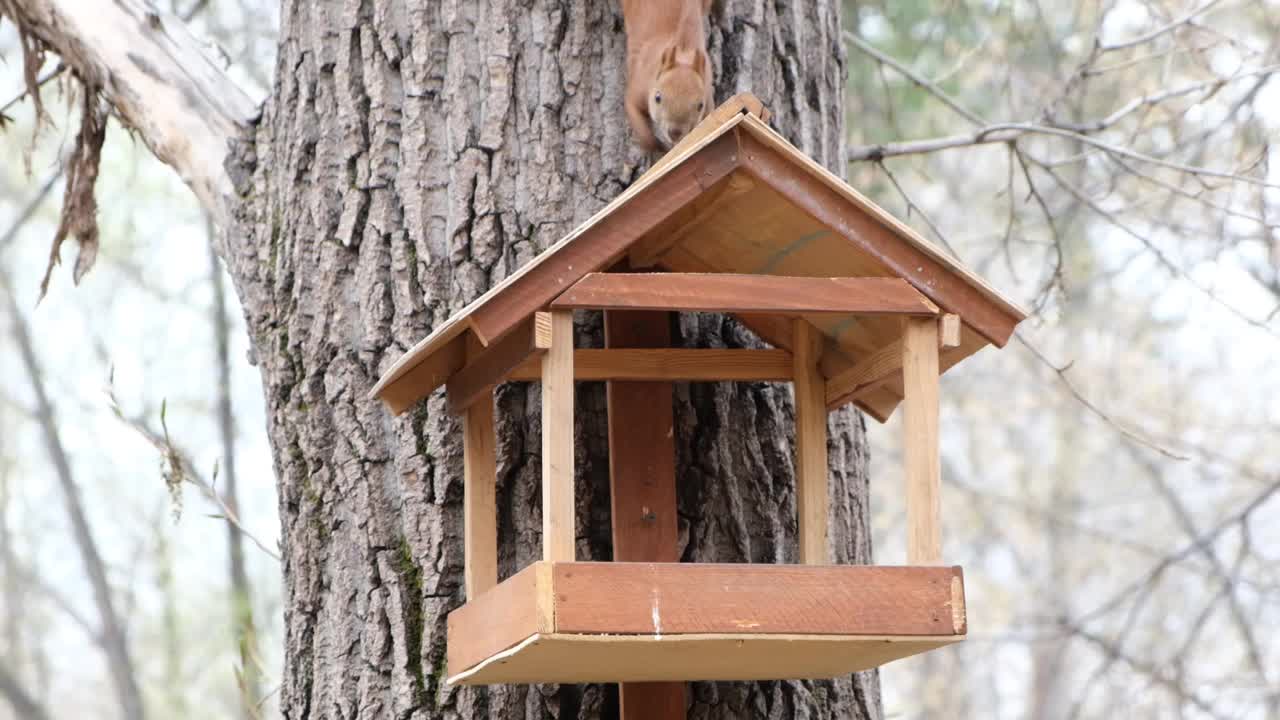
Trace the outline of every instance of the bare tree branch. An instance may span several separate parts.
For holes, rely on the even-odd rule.
[[[206,54],[181,20],[142,0],[120,0],[96,5],[89,13],[78,0],[3,0],[4,13],[57,54],[87,86],[98,88],[121,120],[135,132],[160,160],[175,169],[221,226],[227,218],[235,189],[223,165],[231,144],[256,113],[254,104]]]
[[[11,332],[20,354],[37,403],[36,409],[47,452],[62,491],[66,511],[72,525],[73,535],[88,577],[100,618],[104,648],[108,659],[108,666],[117,694],[122,716],[128,720],[140,720],[145,716],[144,707],[122,620],[117,613],[103,562],[81,501],[79,489],[73,477],[70,462],[61,442],[52,404],[47,395],[40,366],[28,330],[6,278],[0,273],[0,288],[5,296],[10,313]]]

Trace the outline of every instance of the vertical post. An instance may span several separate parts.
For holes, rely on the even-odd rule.
[[[796,459],[795,464],[799,526],[799,560],[800,564],[819,565],[827,563],[828,501],[827,411],[825,401],[825,380],[818,367],[822,346],[822,333],[805,319],[797,318],[793,324],[793,383],[795,406]]]
[[[674,455],[672,383],[666,382],[629,382],[611,381],[607,383],[608,429],[613,551],[613,561],[677,562],[678,531]],[[620,720],[682,720],[685,716],[685,683],[681,682],[620,683],[619,688]],[[670,347],[670,314],[665,312],[633,311],[606,311],[605,316],[605,343],[608,348]]]
[[[464,420],[464,569],[466,599],[470,601],[494,586],[497,580],[496,470],[493,392],[491,387],[484,395],[467,409]]]
[[[904,403],[903,410],[903,443],[907,493],[908,561],[909,565],[933,565],[941,563],[940,507],[939,386],[938,356],[939,352],[938,320],[934,318],[911,318],[906,321],[903,356]]]
[[[551,342],[542,362],[542,465],[543,559],[552,562],[571,562],[575,560],[574,431],[573,315],[570,310],[551,312]]]

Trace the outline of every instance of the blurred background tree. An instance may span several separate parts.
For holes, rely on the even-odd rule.
[[[957,647],[890,665],[882,674],[886,717],[1094,718],[1105,717],[1269,718],[1280,712],[1280,459],[1273,449],[1280,420],[1280,242],[1275,229],[1280,179],[1270,166],[1280,114],[1280,3],[1267,0],[1083,2],[845,2],[849,180],[1035,311],[1008,351],[984,354],[944,378],[945,556],[968,572],[970,638]],[[36,130],[34,105],[24,94],[16,35],[0,27],[4,167],[0,169],[0,283],[16,304],[0,303],[0,606],[0,717],[122,716],[117,687],[132,681],[153,716],[274,716],[282,640],[275,493],[257,372],[247,365],[242,315],[191,251],[207,244],[205,219],[188,189],[116,125],[109,126],[98,190],[103,239],[98,268],[74,291],[62,272],[39,307],[33,304],[61,201],[60,163],[78,124],[55,75],[43,97],[53,125]],[[276,36],[275,4],[262,0],[194,0],[169,6],[219,49],[239,83],[260,100],[271,82]],[[871,428],[877,562],[903,559],[896,428]],[[76,496],[112,594],[106,610],[85,571],[69,498]],[[110,613],[127,637],[128,668],[110,651]],[[18,327],[28,328],[31,363],[23,357]],[[53,423],[45,422],[37,382],[49,399]],[[66,457],[64,484],[49,437]],[[232,560],[237,543],[244,561],[239,581]],[[227,353],[218,350],[221,324],[229,328]],[[231,407],[230,435],[219,407]]]

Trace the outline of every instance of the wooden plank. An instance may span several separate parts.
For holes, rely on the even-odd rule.
[[[957,633],[953,620],[952,578],[961,572],[955,567],[812,566],[794,565],[588,562],[555,564],[552,568],[557,632],[674,635],[692,633],[793,633],[847,635],[947,635]]]
[[[399,375],[394,380],[375,388],[374,392],[383,400],[393,414],[400,414],[414,405],[421,399],[445,383],[449,377],[464,365],[466,358],[465,335],[458,335]]]
[[[473,310],[468,319],[472,329],[487,346],[511,330],[528,315],[547,306],[561,292],[584,275],[610,265],[622,256],[631,244],[676,211],[699,196],[705,188],[714,184],[737,168],[740,162],[736,130],[730,129],[674,167],[568,242],[558,247],[554,262],[543,262],[529,268]]]
[[[907,323],[903,346],[903,373],[904,391],[903,446],[906,481],[908,542],[908,562],[913,565],[937,564],[941,561],[939,419],[938,324],[936,320],[910,319]]]
[[[672,406],[672,386],[668,383],[612,381],[607,386],[613,561],[676,562],[677,527]],[[670,344],[669,317],[666,312],[626,312],[610,311],[605,314],[606,344],[611,348],[646,346],[661,347]],[[604,352],[623,352],[613,348]]]
[[[496,445],[492,388],[485,388],[480,399],[467,408],[463,423],[464,469],[464,589],[467,599],[475,598],[497,585],[496,469]]]
[[[939,309],[906,282],[897,278],[803,278],[759,275],[660,273],[589,273],[553,301],[550,307],[562,309],[614,309],[791,314],[873,314],[936,315]]]
[[[896,340],[865,358],[853,366],[828,379],[826,399],[828,409],[832,410],[844,404],[862,399],[878,389],[883,384],[889,384],[889,391],[900,391],[903,356],[903,340]],[[944,349],[939,364],[940,374],[977,349],[961,350],[961,325],[957,315],[947,314],[940,318],[939,346]]]
[[[575,557],[574,444],[573,315],[571,310],[551,312],[551,345],[544,355],[542,365],[542,467],[543,559],[550,561],[573,561]]]
[[[960,346],[961,340],[961,322],[959,316],[950,313],[946,313],[940,319],[940,334],[939,339],[941,348],[955,348]]]
[[[825,391],[825,404],[828,409],[833,409],[857,399],[862,394],[877,387],[887,379],[901,373],[903,358],[903,344],[900,339],[877,351],[843,372],[828,380]]]
[[[666,682],[625,682],[619,684],[620,720],[664,720],[685,719],[687,710],[686,683],[682,681],[670,681]]]
[[[793,371],[794,375],[797,504],[799,544],[799,563],[811,565],[822,565],[828,562],[827,542],[828,530],[828,481],[827,416],[825,381],[818,368],[822,350],[821,333],[804,319],[796,319],[794,323]]]
[[[811,169],[798,152],[781,152],[779,147],[761,138],[767,131],[753,129],[742,133],[742,166],[759,180],[776,190],[802,211],[826,225],[860,250],[876,259],[949,312],[957,314],[994,344],[1003,347],[1022,315],[988,298],[982,282],[921,248],[916,241],[892,229],[899,224],[874,215],[849,195],[852,191],[837,180],[830,182]]]
[[[791,354],[783,350],[699,349],[674,348],[610,349],[578,349],[574,354],[575,379],[579,381],[641,381],[674,382],[725,381],[762,381],[787,382],[792,376]],[[541,358],[534,357],[510,373],[508,381],[535,381],[541,378]]]
[[[678,562],[678,519],[677,515],[672,385],[668,383],[612,381],[607,384],[609,458],[613,561]],[[671,720],[685,717],[685,683],[622,683],[619,688],[620,720]],[[609,348],[667,348],[670,344],[670,314],[663,312],[606,311],[604,320],[605,342]]]
[[[474,685],[524,683],[593,683],[598,682],[696,680],[714,681],[836,678],[961,641],[962,635],[904,637],[900,636],[773,635],[733,634],[675,635],[587,635],[558,633],[537,635],[467,671],[448,677],[449,685]]]
[[[447,660],[450,674],[461,672],[492,656],[516,645],[534,634],[554,631],[554,621],[549,604],[544,605],[539,602],[540,595],[550,593],[551,583],[550,572],[551,566],[544,563],[534,563],[487,591],[469,599],[467,603],[451,612],[448,617]]]
[[[675,227],[664,232],[662,227],[657,228],[645,238],[630,247],[628,251],[629,265],[634,268],[646,268],[656,264],[666,252],[689,236],[697,232],[704,221],[719,214],[726,204],[755,188],[755,181],[743,172],[735,172],[694,202],[689,210],[693,211]]]
[[[540,356],[548,349],[550,341],[550,314],[540,312],[534,314],[514,331],[489,347],[471,355],[467,364],[456,372],[447,382],[447,399],[450,412],[456,416],[462,415],[471,405],[484,397],[491,397],[493,386],[505,380],[512,370],[520,366],[532,357]]]

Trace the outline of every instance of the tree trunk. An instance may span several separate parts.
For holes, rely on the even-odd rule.
[[[337,717],[592,718],[617,715],[615,685],[445,689],[446,614],[462,601],[461,434],[439,394],[397,419],[365,395],[381,371],[434,326],[530,259],[622,191],[648,164],[631,142],[623,111],[625,41],[619,7],[610,1],[566,4],[549,0],[421,3],[375,0],[330,3],[284,2],[277,83],[258,124],[236,149],[229,167],[241,198],[226,258],[241,295],[267,399],[268,432],[275,452],[284,550],[286,649],[281,705],[287,718]],[[684,561],[794,562],[797,554],[790,391],[780,384],[677,386],[676,400],[681,551]],[[717,69],[717,98],[751,89],[773,110],[775,125],[802,149],[841,173],[843,56],[836,2],[725,1],[712,12],[711,50]],[[500,573],[505,576],[540,556],[538,393],[514,384],[498,391]],[[690,688],[690,718],[874,718],[880,715],[877,677],[869,673],[834,682],[700,683]],[[578,558],[609,559],[610,538],[605,407],[602,383],[578,389]],[[832,417],[832,546],[839,562],[870,561],[863,421],[843,412]],[[722,316],[684,317],[678,345],[738,346],[758,342]],[[599,317],[579,323],[580,342],[601,344]]]

